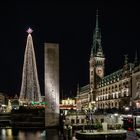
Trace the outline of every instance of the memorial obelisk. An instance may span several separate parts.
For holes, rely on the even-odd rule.
[[[45,96],[47,105],[45,109],[45,127],[54,127],[59,125],[59,49],[58,44],[52,43],[45,43],[45,55],[44,53],[45,59]]]

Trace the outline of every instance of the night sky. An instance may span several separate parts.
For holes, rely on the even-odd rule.
[[[90,51],[92,44],[93,32],[95,25],[95,20],[96,10],[98,7],[99,13],[99,26],[101,27],[102,37],[102,46],[105,56],[106,60],[105,69],[105,75],[113,72],[119,69],[123,66],[124,58],[124,54],[128,54],[129,62],[133,62],[136,49],[138,50],[138,57],[140,50],[139,48],[140,44],[140,28],[139,15],[140,11],[137,6],[125,4],[120,4],[88,3],[69,3],[61,3],[17,3],[14,5],[6,4],[0,5],[0,28],[1,26],[0,35],[0,91],[9,95],[19,94],[20,92],[22,73],[24,54],[26,44],[27,34],[26,30],[30,27],[35,31],[32,34],[37,64],[39,80],[41,89],[42,95],[44,95],[44,43],[46,42],[59,43],[60,55],[60,90],[66,95],[75,95],[75,91],[79,82],[80,87],[81,86],[88,84],[89,78],[89,65]]]

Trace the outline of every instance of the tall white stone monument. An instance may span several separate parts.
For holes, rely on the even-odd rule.
[[[45,127],[54,127],[59,125],[59,45],[54,43],[45,43],[45,55],[44,53],[45,61],[45,97],[47,105],[46,104],[45,113]]]

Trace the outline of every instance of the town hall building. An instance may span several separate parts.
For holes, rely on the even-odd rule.
[[[89,84],[86,85],[82,87],[78,87],[76,99],[78,104],[80,103],[81,107],[84,108],[89,108],[92,104],[97,110],[100,109],[113,109],[111,108],[121,109],[131,107],[140,107],[140,65],[138,62],[137,53],[137,51],[135,55],[134,62],[129,64],[127,55],[125,55],[124,62],[122,68],[108,75],[104,75],[105,65],[105,56],[102,48],[101,37],[101,32],[99,27],[98,18],[98,13],[97,11],[96,18],[96,23],[95,30],[93,34],[93,42],[91,50],[90,58],[89,63]]]

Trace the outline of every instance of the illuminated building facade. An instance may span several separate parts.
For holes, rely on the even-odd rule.
[[[31,104],[33,102],[41,102],[41,96],[39,83],[38,78],[36,62],[35,54],[34,49],[33,42],[31,34],[32,33],[32,29],[29,28],[27,32],[28,32],[28,34],[26,46],[24,57],[23,71],[22,76],[22,82],[21,86],[20,97],[19,99],[21,104],[25,103],[27,104]]]
[[[133,71],[134,71],[132,74],[132,96],[133,104],[131,104],[137,108],[140,108],[140,65],[136,66],[138,67],[135,67]]]
[[[101,34],[100,29],[98,23],[98,14],[97,12],[96,19],[96,23],[95,30],[93,34],[93,44],[91,49],[91,53],[89,63],[89,84],[79,88],[77,93],[77,97],[75,98],[79,99],[83,107],[88,108],[90,103],[91,105],[93,102],[97,109],[109,109],[116,108],[118,109],[132,106],[135,101],[137,102],[137,106],[140,106],[140,99],[140,94],[134,90],[136,90],[136,85],[139,92],[138,86],[139,88],[140,82],[140,65],[138,62],[137,58],[137,54],[136,52],[134,63],[129,63],[128,60],[127,55],[125,55],[125,59],[124,64],[121,69],[120,69],[109,75],[104,76],[105,62],[105,58],[102,47],[101,42]],[[134,98],[132,96],[138,96]],[[136,84],[134,83],[135,80]]]
[[[63,110],[76,109],[76,103],[75,99],[66,98],[68,99],[64,99],[61,101],[60,108],[61,109]]]

